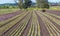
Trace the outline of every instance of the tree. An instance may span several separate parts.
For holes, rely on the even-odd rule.
[[[21,10],[23,7],[22,8],[23,4],[23,0],[14,0],[17,5],[18,3],[18,6]],[[18,1],[18,2],[17,3],[17,1]]]
[[[49,5],[48,0],[36,0],[37,2],[37,7],[42,8],[49,8]]]
[[[16,0],[15,1],[18,5],[20,9],[24,8],[25,9],[31,6],[32,2],[31,0],[18,0],[18,4],[16,1]]]
[[[25,8],[27,8],[31,6],[32,5],[32,1],[30,0],[25,0],[25,4],[24,2],[25,6]]]

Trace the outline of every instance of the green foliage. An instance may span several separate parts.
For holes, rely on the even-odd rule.
[[[40,8],[45,8],[49,9],[49,5],[48,0],[37,0],[37,7]]]
[[[41,8],[47,8],[48,9],[49,8],[49,4],[46,2],[42,2]]]
[[[21,0],[20,1],[18,4],[19,8],[22,9],[26,9],[31,6],[32,2],[31,0],[25,0],[24,4],[22,0],[22,3]]]
[[[14,8],[18,8],[18,6],[0,6],[0,9],[5,9]]]
[[[11,8],[13,9],[8,8],[10,9],[0,9],[0,15],[11,13],[12,13],[19,10],[19,8],[15,9],[17,8]]]
[[[27,1],[29,2],[25,2],[23,6],[25,7],[23,8],[27,8],[31,6],[32,2],[33,1]]]
[[[6,8],[10,8],[7,6],[0,6],[0,9]]]

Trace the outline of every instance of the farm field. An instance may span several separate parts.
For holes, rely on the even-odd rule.
[[[42,12],[39,10],[20,10],[15,12],[9,13],[5,13],[7,14],[0,15],[0,36],[60,36],[60,11],[56,10],[58,11],[52,10],[46,10],[46,12]],[[7,17],[7,15],[8,15],[8,16]]]
[[[21,12],[19,12],[19,9],[0,9],[0,22],[1,20],[5,20],[10,18],[19,14],[19,13],[21,13]],[[19,13],[16,12],[19,12]],[[16,14],[17,13],[17,14]]]
[[[16,11],[20,9],[16,9],[12,8],[13,9],[0,9],[0,15],[5,14],[11,13]]]
[[[60,10],[60,6],[52,6],[51,5],[50,10]]]

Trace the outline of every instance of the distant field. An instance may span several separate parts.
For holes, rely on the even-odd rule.
[[[50,10],[60,10],[60,6],[52,6],[51,5]]]
[[[3,14],[11,13],[16,11],[20,9],[16,8],[18,9],[14,8],[16,9],[0,9],[0,15]],[[50,6],[50,9],[48,10],[60,10],[60,6]],[[34,10],[32,9],[37,10],[35,9],[41,10],[41,8],[27,8],[30,10]]]
[[[0,9],[0,15],[10,13],[20,10],[18,9]]]
[[[51,7],[47,10],[60,10],[60,6],[49,6]],[[42,8],[27,8],[30,10],[42,10]]]

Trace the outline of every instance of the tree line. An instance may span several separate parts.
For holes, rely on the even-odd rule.
[[[26,9],[31,7],[33,3],[31,0],[18,0],[18,2],[15,0],[15,4],[16,2],[17,6],[9,6],[10,5],[6,6],[0,6],[0,8],[16,8],[18,6],[20,9]],[[48,9],[49,8],[49,4],[48,0],[36,0],[36,4],[37,6],[35,7],[40,8],[47,8]]]
[[[31,8],[32,2],[31,0],[18,0],[18,5],[20,9],[24,8],[25,9],[29,8],[30,6]],[[38,8],[47,8],[48,9],[49,8],[49,4],[48,0],[36,0],[37,4],[36,4]]]

